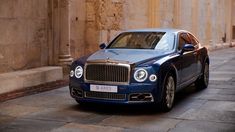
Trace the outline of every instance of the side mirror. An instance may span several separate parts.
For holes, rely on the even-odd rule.
[[[184,52],[187,51],[191,51],[195,50],[195,47],[191,44],[185,44],[182,51]]]
[[[99,45],[100,49],[102,49],[106,48],[106,44],[104,43],[103,43]]]

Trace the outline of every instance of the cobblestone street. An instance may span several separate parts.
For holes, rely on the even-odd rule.
[[[112,106],[90,105],[86,107],[81,107],[70,97],[68,87],[64,87],[50,91],[15,99],[0,103],[0,132],[37,132],[46,131],[61,132],[94,131],[98,132],[119,131],[131,131],[135,132],[142,131],[158,131],[167,132],[165,131],[182,132],[198,131],[207,132],[235,132],[235,48],[231,48],[214,51],[209,53],[210,57],[210,81],[208,89],[197,91],[193,85],[176,93],[176,102],[174,108],[169,113],[164,113],[154,110],[149,106]]]

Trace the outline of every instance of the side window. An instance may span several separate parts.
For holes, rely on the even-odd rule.
[[[191,41],[191,45],[192,43],[195,47],[196,48],[200,47],[198,46],[198,42],[196,38],[191,34],[189,34]]]
[[[178,50],[182,50],[183,46],[186,44],[190,43],[190,40],[187,34],[188,33],[182,33],[179,35],[179,39]]]

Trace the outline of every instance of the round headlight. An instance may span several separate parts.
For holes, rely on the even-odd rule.
[[[74,75],[74,71],[72,69],[70,72],[70,77],[73,77]]]
[[[75,77],[77,78],[81,78],[81,77],[83,74],[83,68],[81,66],[77,66],[75,70]]]
[[[138,82],[142,82],[146,80],[148,76],[148,72],[144,69],[139,69],[135,71],[134,75],[134,79]]]

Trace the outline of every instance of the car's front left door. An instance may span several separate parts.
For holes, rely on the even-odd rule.
[[[180,81],[181,85],[186,85],[192,82],[192,80],[195,75],[196,69],[195,54],[194,52],[196,51],[188,51],[182,52],[183,48],[185,44],[190,44],[191,42],[190,38],[189,38],[188,34],[189,33],[183,32],[178,35],[178,51],[180,55],[181,53],[180,57],[179,62],[180,60]]]
[[[199,46],[199,42],[193,35],[189,33],[188,35],[189,35],[191,42],[191,44],[195,47],[194,54],[196,66],[195,65],[196,69],[195,76],[196,78],[199,74],[200,75],[202,67],[202,65],[200,61],[200,57]]]

